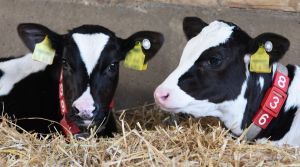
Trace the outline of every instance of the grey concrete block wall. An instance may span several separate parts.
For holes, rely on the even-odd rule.
[[[152,93],[155,88],[177,65],[186,41],[182,29],[182,19],[186,16],[197,16],[208,22],[218,19],[234,22],[249,33],[253,37],[263,32],[274,32],[286,36],[291,42],[291,46],[289,51],[281,62],[285,63],[300,64],[300,13],[260,10],[255,10],[224,8],[209,8],[150,3],[135,2],[131,4],[115,4],[104,2],[84,5],[84,1],[68,0],[62,1],[52,0],[48,1],[42,0],[0,0],[0,45],[1,57],[12,55],[18,56],[28,51],[21,42],[17,34],[16,28],[19,23],[26,22],[34,22],[43,24],[60,33],[64,33],[69,29],[84,24],[98,24],[108,28],[115,32],[119,36],[125,38],[137,31],[144,30],[149,30],[162,32],[165,36],[165,44],[154,59],[148,63],[148,70],[143,72],[133,71],[122,67],[121,70],[120,80],[116,95],[117,108],[125,108],[153,102]]]

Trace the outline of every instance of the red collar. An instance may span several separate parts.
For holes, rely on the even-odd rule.
[[[67,137],[70,134],[77,134],[81,132],[81,131],[77,125],[67,119],[66,116],[68,112],[68,110],[65,101],[63,87],[63,69],[62,69],[60,74],[59,85],[59,98],[60,108],[60,112],[63,117],[61,121],[60,120],[60,124],[62,127],[64,133]],[[110,111],[113,108],[115,103],[113,99],[109,107]]]
[[[279,66],[276,71],[274,79],[272,85],[267,91],[261,103],[259,111],[256,114],[253,119],[253,123],[259,127],[263,129],[266,129],[269,124],[272,120],[272,119],[277,117],[279,113],[282,108],[284,103],[286,100],[287,96],[287,92],[289,84],[289,79],[288,75],[281,72],[280,73]]]

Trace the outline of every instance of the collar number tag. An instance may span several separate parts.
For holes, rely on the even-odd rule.
[[[283,105],[286,100],[287,96],[286,92],[287,92],[289,82],[289,78],[278,71],[276,71],[276,72],[272,87],[268,89],[263,99],[259,110],[253,119],[254,124],[255,124],[263,129],[266,129],[269,124],[272,120],[274,118],[278,117],[279,114],[281,109],[282,109]]]
[[[264,46],[260,46],[258,50],[252,55],[251,54],[250,63],[250,70],[251,72],[262,73],[270,73],[271,71],[271,69],[269,65],[269,60],[270,58],[265,49]]]
[[[50,40],[49,39],[47,35],[44,40],[41,42],[35,45],[34,51],[32,57],[32,59],[38,61],[51,65],[53,62],[54,57],[55,55],[55,51],[51,46]]]
[[[273,83],[273,85],[285,92],[287,92],[289,84],[289,77],[286,76],[279,72],[276,72],[275,75]]]
[[[266,128],[271,121],[272,119],[273,118],[269,115],[270,114],[262,110],[260,110],[256,115],[254,120],[253,118],[253,122],[260,127],[264,129],[266,129]]]
[[[137,42],[134,47],[134,48],[129,51],[126,56],[124,62],[124,66],[127,68],[142,71],[147,69],[147,64],[144,63],[145,59],[145,55],[142,49],[142,45],[141,42]]]

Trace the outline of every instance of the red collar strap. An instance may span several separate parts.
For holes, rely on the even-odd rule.
[[[67,137],[70,134],[77,134],[81,132],[78,126],[72,122],[67,119],[66,116],[68,112],[68,110],[65,101],[63,87],[63,69],[62,69],[60,74],[59,85],[59,98],[60,108],[60,112],[63,117],[61,121],[60,120],[60,124],[62,127],[64,133]],[[114,107],[115,103],[113,99],[109,107],[110,110]]]
[[[250,125],[250,126],[247,133],[246,132],[246,137],[248,140],[252,140],[263,130],[261,129],[266,129],[271,121],[278,116],[279,112],[280,112],[287,97],[287,92],[289,84],[289,80],[287,68],[281,64],[278,63],[277,66],[272,85],[267,91],[260,105],[259,111],[257,112],[252,121],[254,122]]]

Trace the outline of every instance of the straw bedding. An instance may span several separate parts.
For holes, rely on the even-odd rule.
[[[16,127],[8,120],[3,117],[0,127],[0,166],[108,166],[214,166],[300,166],[300,149],[287,147],[281,148],[274,147],[270,144],[258,144],[248,143],[239,138],[235,138],[216,120],[212,118],[198,119],[183,115],[178,115],[175,124],[169,117],[171,115],[160,110],[152,104],[141,107],[124,110],[116,111],[116,118],[118,122],[120,133],[113,138],[101,138],[97,139],[91,136],[90,138],[80,140],[76,140],[71,137],[69,142],[62,135],[54,134],[38,138],[36,134],[25,133],[20,133],[16,131]]]

